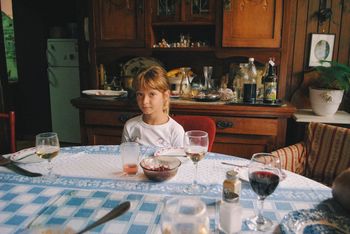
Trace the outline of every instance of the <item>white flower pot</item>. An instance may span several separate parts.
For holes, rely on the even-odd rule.
[[[309,87],[309,91],[311,107],[314,113],[321,116],[330,116],[334,115],[337,111],[342,100],[344,90],[340,90],[320,89],[316,89]]]

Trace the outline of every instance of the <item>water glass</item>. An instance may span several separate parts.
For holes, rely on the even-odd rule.
[[[134,142],[125,142],[120,145],[120,146],[119,150],[122,161],[123,168],[123,172],[127,175],[133,175],[137,174],[140,155],[140,146],[138,143]]]
[[[162,211],[161,222],[161,229],[163,234],[205,234],[209,233],[209,218],[207,212],[206,204],[198,198],[194,197],[176,197],[170,199],[166,201],[163,213]]]

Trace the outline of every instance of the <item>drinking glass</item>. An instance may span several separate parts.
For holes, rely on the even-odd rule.
[[[57,133],[53,132],[44,132],[46,133],[41,133],[37,135],[36,136],[36,155],[41,158],[46,159],[48,162],[48,168],[47,166],[48,173],[45,178],[51,179],[55,179],[59,176],[52,174],[52,171],[53,167],[51,161],[51,160],[58,155],[60,148],[59,140],[58,137]]]
[[[272,226],[272,221],[262,215],[262,212],[265,198],[274,192],[279,183],[280,179],[280,163],[277,157],[271,154],[267,153],[257,153],[252,155],[251,161],[248,167],[249,182],[253,190],[258,196],[258,215],[247,219],[246,223],[249,229],[257,231],[268,231]]]
[[[141,153],[140,146],[138,143],[134,142],[123,142],[120,146],[120,153],[122,161],[123,168],[123,172],[127,175],[136,175],[138,171],[138,167],[140,154]]]
[[[207,89],[207,90],[211,89],[211,78],[213,70],[213,67],[211,66],[204,66],[203,68],[203,72],[205,80],[205,89]]]
[[[209,218],[207,212],[206,204],[198,198],[194,197],[175,197],[177,198],[172,198],[166,201],[164,209],[164,212],[162,212],[161,221],[161,229],[163,234],[205,234],[209,233]]]
[[[198,162],[204,158],[208,150],[209,141],[208,134],[207,132],[198,130],[190,130],[192,131],[188,131],[185,133],[184,142],[184,150],[186,154],[187,157],[191,159],[194,164],[195,168],[195,172],[193,181],[191,185],[184,190],[186,193],[191,194],[199,194],[203,193],[206,189],[206,187],[197,183],[197,178]]]

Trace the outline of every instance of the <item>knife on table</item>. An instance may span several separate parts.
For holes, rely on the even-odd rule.
[[[3,166],[16,173],[22,175],[30,177],[37,177],[42,176],[42,174],[33,172],[31,172],[18,166],[12,161],[11,160],[6,158],[2,156],[0,156],[0,166]]]

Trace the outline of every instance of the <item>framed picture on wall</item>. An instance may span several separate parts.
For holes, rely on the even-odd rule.
[[[335,34],[312,34],[311,37],[310,57],[309,58],[309,67],[321,66],[320,60],[332,61],[334,43],[335,39]],[[330,64],[329,63],[325,63],[321,65],[324,66],[330,66]]]

